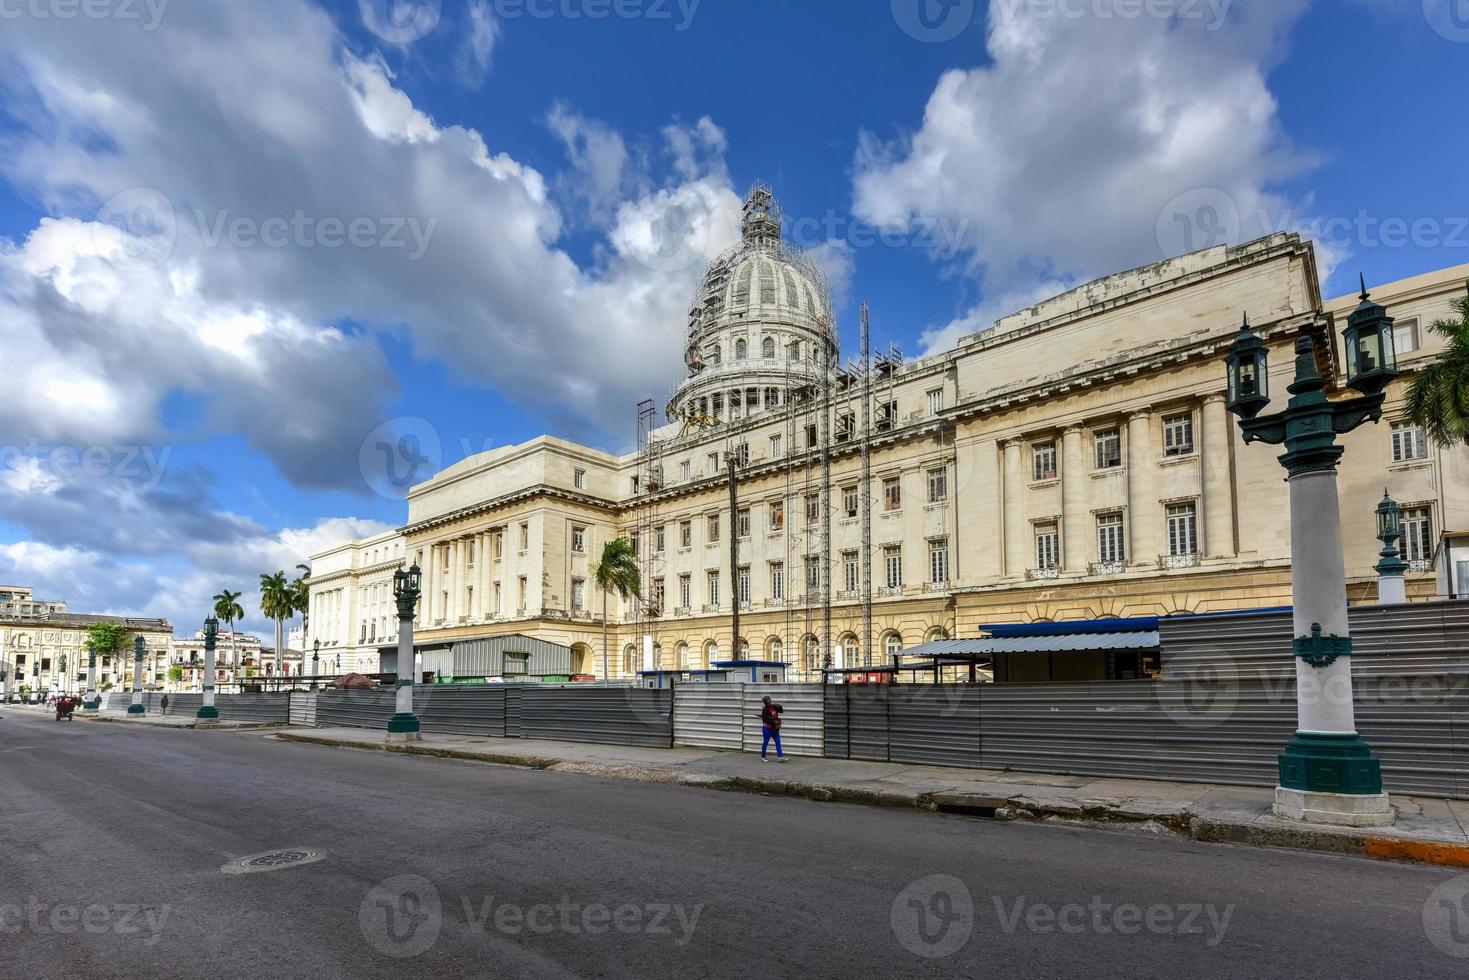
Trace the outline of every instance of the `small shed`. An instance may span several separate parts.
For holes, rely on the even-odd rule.
[[[717,680],[735,683],[785,683],[789,662],[755,660],[713,661],[711,674],[722,674],[727,675]],[[717,682],[716,677],[710,676],[708,682]]]
[[[417,646],[421,676],[416,679],[427,683],[481,683],[492,681],[557,683],[570,681],[572,673],[572,648],[520,633],[447,641],[436,641]],[[382,655],[384,671],[396,671],[396,651],[383,648]]]

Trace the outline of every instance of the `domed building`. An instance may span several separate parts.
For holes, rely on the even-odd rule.
[[[691,307],[686,352],[687,376],[668,402],[668,416],[673,419],[738,419],[785,405],[788,393],[816,383],[839,355],[836,321],[824,273],[800,250],[782,240],[782,215],[769,187],[758,184],[749,193],[742,212],[742,242],[711,264]]]

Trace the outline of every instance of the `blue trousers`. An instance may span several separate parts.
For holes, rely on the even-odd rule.
[[[779,731],[766,726],[762,726],[762,745],[761,752],[762,758],[766,756],[769,744],[773,739],[778,757],[783,757],[783,751]]]

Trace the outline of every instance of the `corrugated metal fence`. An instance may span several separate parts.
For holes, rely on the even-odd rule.
[[[820,757],[823,753],[823,706],[821,685],[767,684],[685,683],[674,687],[675,745],[758,753],[762,740],[760,717],[762,697],[768,695],[783,707],[781,733],[783,751],[788,755]]]
[[[221,720],[275,723],[286,724],[288,720],[288,693],[272,693],[229,695],[216,695],[216,703]],[[167,712],[168,716],[195,716],[203,703],[203,694],[198,692],[168,692],[169,702]],[[132,701],[131,692],[110,692],[102,696],[101,710],[108,712],[126,712]],[[162,712],[162,692],[143,692],[142,701],[148,715]]]

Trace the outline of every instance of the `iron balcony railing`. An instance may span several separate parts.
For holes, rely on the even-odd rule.
[[[1197,552],[1191,553],[1163,555],[1158,557],[1158,567],[1164,570],[1197,567],[1201,564],[1201,555]]]

